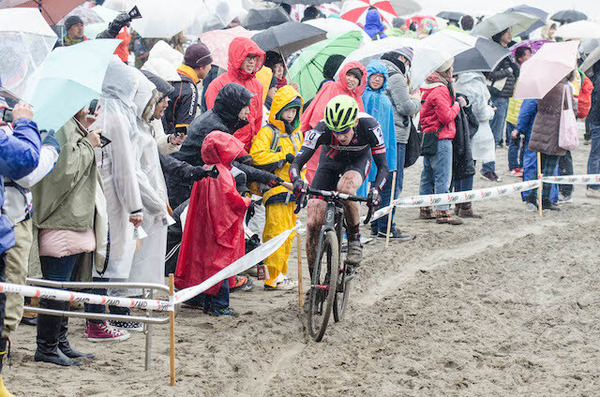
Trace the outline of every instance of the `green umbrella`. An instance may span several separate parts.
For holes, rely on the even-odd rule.
[[[358,49],[363,38],[362,33],[358,31],[351,31],[340,35],[320,42],[307,47],[294,62],[289,69],[289,76],[290,80],[298,84],[300,88],[300,92],[305,100],[312,98],[316,95],[320,83],[324,80],[323,71],[327,59],[332,55],[339,55],[346,56],[355,50]]]

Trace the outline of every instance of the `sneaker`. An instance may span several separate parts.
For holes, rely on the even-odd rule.
[[[557,201],[557,204],[561,204],[572,203],[573,201],[571,194],[566,196],[561,193],[559,193]]]
[[[459,225],[463,224],[463,220],[461,218],[457,217],[453,217],[450,213],[450,211],[437,211],[437,217],[436,221],[438,224],[442,224]]]
[[[87,322],[86,329],[87,339],[92,342],[119,341],[123,341],[128,339],[132,336],[129,332],[122,330],[117,329],[109,325],[107,321],[103,321],[102,323],[97,323]]]
[[[215,317],[226,316],[238,317],[239,315],[240,314],[233,309],[229,307],[225,307],[227,308],[212,308],[208,310],[208,314]]]
[[[561,211],[561,208],[557,205],[555,203],[549,202],[543,202],[542,207],[542,209],[546,210],[557,211],[557,212]]]
[[[250,278],[251,277],[245,277],[235,276],[235,284],[231,289],[230,287],[230,292],[239,291],[250,291],[255,286]]]
[[[115,328],[122,330],[138,332],[143,332],[144,328],[142,323],[138,322],[128,321],[115,321],[112,320],[108,321],[109,325]]]
[[[509,171],[509,175],[516,177],[522,177],[523,175],[523,171],[521,169],[517,168]]]
[[[280,274],[275,281],[275,286],[272,286],[265,283],[264,288],[264,290],[268,291],[285,290],[290,290],[294,289],[297,285],[297,282],[290,280],[287,276],[281,275]]]
[[[492,172],[493,176],[494,177],[496,182],[501,182],[502,179],[494,172]]]
[[[586,191],[586,197],[595,198],[600,198],[600,189],[596,189],[588,188]]]
[[[363,250],[361,242],[358,240],[348,241],[348,250],[346,258],[346,262],[351,265],[358,266],[362,260],[363,256]]]
[[[392,228],[390,232],[390,237],[388,238],[395,240],[403,242],[412,241],[415,237],[414,235],[410,235],[402,233],[401,231],[395,228]],[[386,239],[387,238],[386,231],[379,231],[377,237],[380,238]]]
[[[494,172],[493,172],[489,171],[491,172],[486,172],[481,174],[481,179],[486,180],[492,182],[497,182],[497,177]]]

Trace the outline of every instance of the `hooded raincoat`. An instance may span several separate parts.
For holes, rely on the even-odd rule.
[[[460,74],[455,84],[455,88],[456,92],[467,96],[472,112],[479,122],[479,126],[475,134],[471,140],[471,148],[473,160],[488,162],[495,161],[495,140],[489,122],[494,116],[494,109],[489,105],[490,96],[485,77],[481,72],[468,72]]]
[[[387,29],[382,23],[380,13],[375,9],[371,9],[367,11],[365,19],[365,23],[364,30],[371,39],[374,40],[385,38],[388,36],[383,32]]]
[[[262,126],[263,106],[262,100],[263,96],[263,85],[255,78],[255,74],[262,68],[265,60],[265,52],[258,47],[258,45],[248,38],[239,37],[232,40],[229,49],[229,53],[228,68],[227,72],[215,79],[207,88],[206,97],[207,108],[210,109],[214,108],[216,98],[220,90],[227,84],[232,82],[240,84],[246,88],[254,94],[250,108],[250,113],[248,117],[249,125],[242,128],[234,134],[239,140],[243,142],[247,151],[250,149],[254,137],[258,132]],[[260,59],[256,62],[255,69],[250,73],[246,72],[241,69],[242,64],[248,55],[258,55]]]
[[[289,182],[289,163],[285,160],[288,153],[296,156],[302,145],[303,140],[299,128],[300,109],[302,108],[302,99],[300,95],[293,87],[286,85],[279,89],[274,97],[269,117],[269,124],[261,129],[257,135],[250,151],[256,166],[274,169],[274,174]],[[263,242],[268,241],[296,224],[295,205],[295,199],[284,186],[278,186],[265,192],[263,198],[266,208],[266,221],[263,233]],[[279,249],[264,261],[268,271],[268,276],[265,280],[265,284],[275,288],[278,275],[287,273],[287,264],[295,234],[294,232]],[[292,123],[285,122],[280,118],[282,111],[291,107],[298,107],[298,112]]]
[[[367,70],[368,74],[367,81],[370,76],[375,73],[383,74],[384,82],[382,86],[379,90],[375,91],[367,84],[366,90],[362,96],[365,112],[371,115],[378,121],[381,126],[385,144],[387,162],[390,172],[397,170],[397,161],[396,134],[394,124],[394,116],[392,103],[389,98],[385,93],[389,76],[387,69],[383,63],[377,60],[373,60],[368,65]],[[363,184],[357,194],[366,196],[369,182],[374,182],[377,172],[377,168],[374,163],[369,173]],[[390,178],[387,183],[391,182]]]
[[[352,61],[343,66],[340,71],[338,76],[338,80],[325,83],[322,88],[317,94],[303,114],[301,120],[301,131],[305,132],[315,127],[323,118],[326,105],[334,97],[340,95],[346,95],[350,96],[356,100],[358,104],[360,112],[364,112],[364,105],[361,97],[365,90],[367,82],[367,73],[366,69],[360,62]],[[347,86],[346,77],[349,70],[357,67],[362,73],[362,78],[360,83],[354,90],[350,91]],[[307,164],[307,179],[311,182],[318,165],[318,161],[320,154],[320,147],[312,157]]]
[[[176,288],[186,288],[199,284],[244,255],[245,246],[243,220],[251,200],[240,196],[237,191],[235,180],[231,172],[231,163],[244,149],[243,145],[238,139],[227,133],[219,131],[214,131],[206,137],[202,150],[202,157],[208,165],[215,164],[219,171],[219,175],[216,179],[208,178],[195,182],[190,200],[186,222],[175,275]],[[207,290],[205,294],[216,296],[221,286],[221,282]]]
[[[123,64],[116,55],[110,62],[103,84],[98,118],[90,129],[103,129],[102,134],[112,142],[96,152],[96,160],[104,183],[110,231],[110,257],[105,277],[128,279],[136,244],[133,225],[129,221],[130,214],[142,211],[143,207],[137,175],[136,159],[138,154],[132,142],[137,131],[135,97],[143,77],[135,68]]]

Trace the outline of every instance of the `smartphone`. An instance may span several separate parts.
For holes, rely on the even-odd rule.
[[[13,116],[12,109],[8,108],[4,108],[0,110],[1,114],[1,118],[3,122],[8,123],[14,122],[13,121]]]
[[[95,99],[91,101],[88,110],[88,116],[90,117],[94,116],[96,111],[98,107],[99,101],[96,99]]]
[[[178,137],[187,135],[187,126],[176,126],[175,129],[174,136]]]

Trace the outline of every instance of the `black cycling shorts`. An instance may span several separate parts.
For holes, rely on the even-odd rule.
[[[371,153],[368,149],[361,157],[352,159],[352,163],[339,160],[341,159],[332,159],[322,154],[319,159],[319,164],[312,180],[311,187],[314,189],[329,191],[336,191],[338,183],[342,175],[351,170],[357,171],[361,175],[363,183],[371,167]]]

